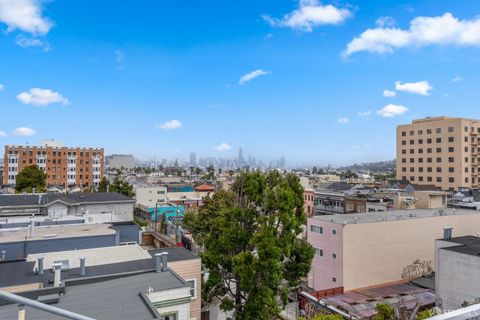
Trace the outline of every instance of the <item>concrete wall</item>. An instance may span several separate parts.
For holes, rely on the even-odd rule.
[[[414,264],[417,260],[424,265],[429,264],[434,270],[434,240],[443,237],[443,227],[454,227],[454,236],[459,236],[475,234],[480,228],[480,215],[476,213],[465,215],[438,216],[427,218],[416,218],[393,221],[384,221],[372,223],[348,224],[343,227],[343,285],[345,290],[349,290],[364,287],[395,281],[416,276],[410,272],[416,269]]]
[[[122,203],[100,204],[89,204],[78,206],[77,205],[75,213],[81,215],[83,212],[85,215],[84,217],[87,223],[101,223],[110,222],[133,221],[134,202],[131,203]]]
[[[156,186],[154,187],[140,187],[135,189],[137,205],[138,204],[145,206],[149,208],[154,207],[156,203],[167,203],[167,188],[163,186]]]
[[[480,298],[480,256],[469,255],[448,250],[438,249],[447,246],[455,246],[459,244],[445,241],[437,241],[437,251],[436,275],[435,279],[436,291],[437,305],[441,307],[444,311],[449,311],[461,308],[464,302],[471,303]]]
[[[140,235],[140,231],[141,233],[139,226],[135,224],[130,224],[126,225],[115,225],[114,228],[118,231],[119,237],[119,241],[120,243],[127,242],[136,242],[140,244],[141,244]]]
[[[415,191],[413,194],[416,199],[415,207],[418,209],[438,208],[442,208],[446,207],[447,203],[447,194],[439,194],[435,192],[423,191]]]

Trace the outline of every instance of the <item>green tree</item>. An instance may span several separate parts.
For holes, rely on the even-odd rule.
[[[416,318],[418,320],[424,320],[432,317],[437,315],[437,312],[433,309],[426,309],[428,310],[424,310],[417,313]]]
[[[105,178],[107,177],[102,177],[101,181],[100,182],[98,187],[97,192],[107,192],[109,184],[109,181]]]
[[[35,192],[46,192],[46,174],[35,165],[25,167],[16,177],[16,182],[15,191],[18,193],[24,192],[31,193],[35,188]]]
[[[376,306],[376,310],[377,314],[373,317],[373,320],[396,320],[395,309],[391,306],[389,304],[383,303],[378,303]]]
[[[280,175],[276,170],[267,174],[256,171],[241,174],[236,178],[231,191],[221,191],[205,199],[203,205],[197,210],[187,212],[184,222],[186,228],[190,228],[198,244],[203,245],[202,264],[209,274],[203,286],[203,298],[208,304],[214,297],[221,300],[220,306],[224,311],[233,310],[235,319],[271,319],[281,311],[279,300],[285,303],[290,288],[299,284],[300,279],[308,274],[314,254],[313,248],[306,241],[296,238],[302,229],[306,219],[303,209],[303,191],[298,178],[293,174]]]
[[[314,316],[311,320],[342,320],[343,318],[341,315],[337,314],[322,314]],[[306,320],[305,318],[301,317],[300,316],[299,320]]]
[[[111,192],[116,192],[124,195],[131,198],[134,197],[135,193],[133,191],[133,186],[126,181],[122,179],[117,176],[110,185],[109,190]]]

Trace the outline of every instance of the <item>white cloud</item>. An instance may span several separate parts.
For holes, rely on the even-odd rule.
[[[41,47],[46,52],[50,50],[50,45],[47,43],[36,38],[28,38],[22,35],[19,35],[16,40],[16,44],[23,48],[36,47]]]
[[[52,26],[52,24],[49,20],[42,16],[42,0],[0,0],[0,21],[7,25],[8,31],[12,31],[16,29],[35,35],[46,35]]]
[[[388,97],[395,97],[397,93],[396,91],[388,90],[384,90],[383,95],[383,96]]]
[[[470,20],[461,20],[455,17],[450,13],[445,13],[444,15],[435,17],[417,17],[411,21],[409,29],[404,29],[389,27],[380,27],[368,29],[351,41],[344,52],[344,56],[349,56],[354,53],[362,51],[372,52],[381,54],[388,53],[393,53],[395,49],[410,47],[419,47],[433,45],[452,45],[460,47],[471,46],[480,47],[480,16]]]
[[[216,150],[221,152],[230,150],[231,149],[233,148],[228,144],[224,142],[219,145],[215,147]]]
[[[341,124],[348,124],[349,122],[349,118],[345,117],[344,117],[337,119],[337,122]]]
[[[0,91],[3,91],[5,87],[4,86],[3,84],[0,84]]]
[[[178,129],[178,128],[182,127],[182,123],[178,120],[172,119],[174,120],[167,121],[163,124],[159,125],[157,123],[156,127],[157,129],[168,130]]]
[[[367,110],[369,111],[359,112],[357,114],[358,116],[365,117],[371,115],[372,111],[371,110]]]
[[[429,83],[428,81],[421,81],[413,83],[402,83],[401,81],[397,81],[395,84],[395,89],[399,91],[409,92],[409,93],[422,95],[427,96],[429,95],[429,91],[433,89],[434,89]]]
[[[59,93],[49,89],[33,88],[27,92],[23,92],[17,95],[18,100],[25,104],[31,104],[37,106],[45,106],[54,103],[59,103],[64,105],[68,105],[69,101]]]
[[[389,16],[385,16],[377,19],[375,23],[377,27],[383,28],[385,27],[389,27],[389,28],[393,27],[396,23],[395,19]]]
[[[244,75],[240,78],[238,83],[241,85],[242,85],[260,76],[262,76],[270,74],[271,72],[260,69],[258,69]]]
[[[22,136],[32,136],[36,134],[38,132],[33,129],[26,127],[18,127],[20,128],[16,128],[13,132],[15,135]]]
[[[263,15],[262,18],[268,23],[273,26],[287,27],[304,31],[311,32],[314,27],[325,25],[333,25],[340,24],[352,15],[352,12],[344,8],[338,8],[333,5],[323,5],[317,0],[299,0],[299,8],[285,15],[280,19],[273,18],[268,15]]]
[[[460,82],[464,80],[462,77],[458,76],[454,78],[451,80],[454,82]]]
[[[388,104],[381,109],[377,111],[377,115],[378,114],[383,117],[389,117],[389,118],[404,114],[408,111],[408,110],[409,109],[402,105]]]
[[[7,133],[3,131],[0,130],[0,138],[4,138],[7,137]]]

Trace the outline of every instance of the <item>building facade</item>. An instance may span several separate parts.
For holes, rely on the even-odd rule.
[[[114,154],[107,156],[107,161],[109,169],[128,169],[126,170],[134,169],[136,161],[134,156],[130,154]]]
[[[404,281],[424,275],[434,270],[435,264],[434,260],[435,240],[441,238],[444,228],[452,227],[459,236],[475,234],[480,223],[480,216],[477,212],[469,210],[416,209],[412,210],[395,210],[383,212],[372,212],[353,214],[322,215],[308,218],[307,227],[307,240],[315,249],[315,254],[308,280],[309,286],[317,291],[338,289],[346,291],[400,281]]]
[[[104,148],[96,148],[64,147],[57,143],[45,143],[40,146],[20,146],[6,145],[4,157],[4,171],[3,184],[12,186],[16,184],[16,177],[26,166],[36,165],[46,174],[46,180],[48,185],[61,185],[65,187],[72,186],[92,187],[94,188],[98,186],[104,173]]]
[[[428,117],[423,119],[415,120],[410,124],[397,126],[396,152],[397,156],[397,179],[407,180],[416,184],[432,184],[445,190],[479,189],[479,179],[478,175],[480,155],[479,151],[480,135],[480,120],[474,120],[461,118],[439,117]]]

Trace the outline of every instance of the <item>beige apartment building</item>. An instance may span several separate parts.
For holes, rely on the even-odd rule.
[[[444,190],[479,189],[479,178],[478,174],[480,155],[480,120],[448,117],[428,117],[423,119],[413,120],[411,124],[397,126],[396,152],[397,156],[397,179],[403,179],[415,184],[428,184],[437,186]]]

